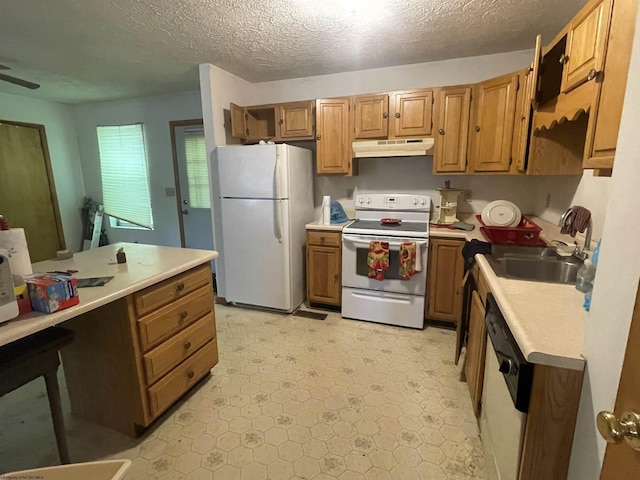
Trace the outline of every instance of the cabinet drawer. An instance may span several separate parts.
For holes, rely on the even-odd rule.
[[[213,311],[204,317],[160,345],[143,356],[145,370],[147,381],[147,385],[151,385],[162,376],[191,355],[206,343],[216,336],[215,323]]]
[[[169,406],[191,387],[200,379],[209,372],[212,367],[218,362],[218,354],[216,340],[214,339],[203,346],[203,347],[148,389],[150,413],[152,417],[155,417]]]
[[[158,284],[143,290],[135,295],[136,312],[139,317],[176,300],[199,288],[204,285],[212,283],[210,265],[204,265],[166,280]]]
[[[327,246],[332,246],[339,247],[341,240],[341,234],[332,232],[317,232],[307,231],[307,241],[310,245]]]
[[[213,310],[213,295],[209,286],[206,286],[138,320],[138,328],[141,346],[142,351],[146,351],[174,334],[183,328],[197,320]]]

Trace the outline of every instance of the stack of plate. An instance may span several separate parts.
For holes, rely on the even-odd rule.
[[[481,218],[483,223],[488,226],[503,227],[515,227],[521,222],[522,216],[521,211],[514,203],[504,200],[498,200],[490,202],[482,211]]]

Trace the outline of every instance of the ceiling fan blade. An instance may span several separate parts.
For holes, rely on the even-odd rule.
[[[35,83],[0,73],[0,80],[1,80],[30,89],[36,89],[40,88],[40,85]]]

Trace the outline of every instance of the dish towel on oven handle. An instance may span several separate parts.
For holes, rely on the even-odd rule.
[[[389,266],[389,246],[388,242],[372,241],[369,245],[369,249],[367,259],[367,264],[369,268],[368,275],[369,278],[374,278],[380,281],[384,280],[385,273]]]
[[[419,249],[421,244],[416,242],[403,242],[400,247],[399,258],[399,276],[405,280],[409,280],[414,275],[422,270],[421,257]]]

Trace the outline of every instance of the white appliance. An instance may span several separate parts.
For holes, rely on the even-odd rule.
[[[374,140],[358,141],[351,143],[355,158],[373,158],[403,156],[410,156],[427,155],[431,154],[434,143],[434,138],[419,138],[415,139]]]
[[[213,183],[218,185],[219,203],[219,221],[214,228],[216,235],[216,247],[220,253],[217,280],[221,288],[220,295],[230,302],[293,312],[304,300],[305,292],[304,269],[305,225],[314,220],[312,151],[284,144],[272,145],[230,146],[219,147],[215,150],[212,172]]]
[[[430,196],[406,194],[369,194],[355,196],[356,219],[343,229],[342,242],[342,317],[415,328],[424,328],[425,291],[427,276],[427,270],[430,206]],[[389,266],[382,281],[369,277],[367,259],[371,241],[387,242],[389,246]],[[399,252],[402,242],[416,242],[416,264],[422,269],[406,281],[399,276]]]
[[[18,316],[19,310],[14,291],[14,285],[9,260],[9,251],[0,249],[0,323],[2,323]]]

